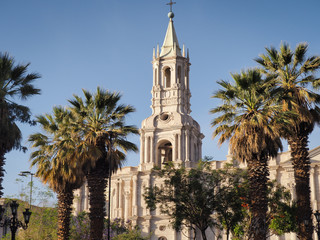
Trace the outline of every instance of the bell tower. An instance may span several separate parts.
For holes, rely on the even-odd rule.
[[[200,126],[191,116],[190,101],[191,95],[189,87],[189,71],[190,67],[189,56],[189,52],[186,53],[184,45],[181,52],[181,50],[175,30],[173,22],[174,15],[171,10],[168,15],[169,19],[169,23],[162,47],[160,52],[158,45],[153,51],[153,61],[152,59],[153,73],[152,102],[151,106],[152,110],[152,115],[143,121],[140,131],[140,170],[149,170],[156,166],[160,167],[164,164],[171,161],[175,164],[182,164],[183,166],[190,167],[194,166],[197,161],[201,159],[202,140],[204,136],[200,131]]]

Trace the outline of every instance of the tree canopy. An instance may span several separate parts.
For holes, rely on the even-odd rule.
[[[221,169],[216,170],[212,168],[210,161],[201,161],[196,168],[188,169],[181,167],[176,168],[170,164],[164,168],[160,169],[156,168],[153,171],[154,176],[159,180],[161,179],[160,183],[145,189],[144,198],[148,207],[152,212],[159,208],[159,212],[170,216],[172,225],[175,230],[179,231],[185,228],[189,229],[193,229],[193,238],[196,239],[197,230],[200,231],[203,239],[207,239],[207,231],[222,228],[226,230],[228,240],[231,234],[233,238],[242,239],[250,239],[249,227],[252,220],[252,213],[249,207],[250,197],[249,195],[250,189],[247,172],[231,164],[227,164]],[[266,219],[266,223],[272,234],[282,234],[286,232],[295,231],[296,224],[294,220],[295,209],[291,202],[291,197],[290,192],[283,187],[271,181],[267,183],[267,196],[268,210]],[[219,235],[219,231],[213,233]]]

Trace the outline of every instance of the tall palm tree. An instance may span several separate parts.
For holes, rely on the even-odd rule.
[[[15,65],[14,58],[10,57],[7,53],[0,53],[0,197],[2,197],[3,193],[2,181],[4,176],[5,154],[14,149],[25,150],[25,148],[21,144],[22,135],[20,130],[16,123],[18,122],[32,124],[31,113],[29,108],[16,102],[16,98],[20,98],[22,100],[26,100],[32,96],[40,93],[40,90],[34,87],[32,82],[41,76],[35,73],[26,74],[29,64],[19,65]]]
[[[84,97],[84,101],[81,97],[74,95],[74,100],[69,100],[71,107],[70,109],[76,118],[73,128],[80,134],[81,140],[92,147],[92,149],[96,148],[100,151],[100,156],[95,158],[89,159],[81,164],[85,170],[89,191],[90,211],[89,215],[90,221],[90,240],[101,240],[103,232],[103,221],[106,215],[105,208],[105,192],[107,185],[107,180],[110,173],[115,171],[122,165],[126,151],[137,151],[137,146],[126,139],[129,134],[138,134],[138,129],[134,126],[125,125],[125,119],[128,114],[135,111],[133,107],[129,105],[118,104],[121,97],[119,93],[103,90],[98,87],[97,91],[94,95],[83,89]],[[90,155],[90,151],[86,154]]]
[[[53,107],[53,115],[46,114],[37,117],[37,121],[40,125],[45,134],[37,133],[30,135],[29,140],[32,144],[32,147],[37,148],[31,155],[31,166],[37,166],[36,176],[40,178],[45,183],[57,193],[58,199],[58,240],[69,240],[70,234],[70,220],[74,196],[73,191],[78,188],[84,183],[85,179],[81,166],[77,165],[78,156],[75,150],[78,146],[78,142],[75,136],[70,129],[70,113],[60,107]]]
[[[216,127],[213,134],[214,138],[220,134],[219,141],[220,144],[228,140],[231,153],[237,160],[247,163],[249,181],[250,185],[250,209],[252,216],[249,231],[250,239],[262,240],[266,238],[268,227],[266,223],[267,201],[267,183],[269,176],[269,171],[267,162],[269,157],[275,157],[282,146],[279,133],[279,123],[285,120],[281,115],[287,114],[271,101],[273,96],[269,79],[263,79],[257,68],[241,72],[241,74],[231,74],[233,79],[234,83],[229,83],[225,81],[219,81],[218,84],[223,88],[215,92],[212,97],[222,100],[222,104],[211,110],[211,114],[219,114],[211,123],[213,127]]]
[[[284,110],[295,111],[299,117],[293,120],[291,133],[285,135],[290,147],[296,185],[296,193],[298,209],[298,213],[297,218],[299,226],[298,235],[299,239],[303,240],[312,239],[313,226],[312,225],[312,211],[310,201],[310,160],[308,154],[308,136],[313,130],[316,123],[319,123],[320,115],[320,109],[317,107],[320,102],[320,95],[312,90],[312,87],[318,87],[320,79],[314,75],[316,71],[320,69],[320,57],[316,56],[306,57],[308,46],[306,43],[299,43],[293,52],[287,43],[282,43],[278,52],[274,47],[266,48],[267,54],[262,54],[256,60],[263,68],[262,72],[268,76],[273,77],[278,88],[281,96],[280,100]],[[305,225],[305,220],[309,220],[309,224]]]

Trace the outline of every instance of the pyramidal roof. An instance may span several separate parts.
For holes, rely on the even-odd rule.
[[[172,19],[173,17],[174,16],[172,12],[171,12],[168,14],[170,19],[167,30],[166,34],[161,50],[160,57],[183,56],[181,54],[181,49],[180,49],[178,41]]]

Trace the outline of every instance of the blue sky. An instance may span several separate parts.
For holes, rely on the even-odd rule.
[[[74,93],[81,95],[81,88],[94,91],[98,85],[103,88],[123,93],[122,102],[135,106],[137,111],[128,118],[128,123],[140,126],[142,120],[150,115],[152,76],[152,49],[158,44],[162,45],[168,22],[167,14],[170,8],[166,4],[168,0],[108,0],[45,0],[0,0],[0,51],[10,53],[18,63],[31,63],[29,70],[40,73],[42,77],[35,85],[42,90],[42,94],[34,97],[27,102],[34,115],[50,113],[53,106],[61,105],[65,106]],[[211,139],[212,131],[210,124],[212,117],[208,111],[218,103],[210,97],[217,88],[216,80],[230,80],[230,72],[238,72],[245,68],[257,66],[253,59],[264,52],[264,48],[272,45],[278,47],[282,41],[288,42],[293,49],[298,42],[309,42],[309,54],[320,54],[319,14],[320,0],[270,0],[266,1],[248,0],[239,1],[235,0],[220,1],[212,0],[176,0],[173,9],[175,14],[174,23],[180,45],[185,44],[190,50],[191,71],[190,78],[192,117],[198,121],[205,136],[203,143],[203,155],[211,156],[216,160],[224,160],[227,153],[227,145],[217,147],[217,141]],[[4,179],[5,195],[17,195],[21,186],[14,183],[20,171],[28,170],[30,165],[28,161],[30,152],[24,153],[14,151],[6,155],[6,174]],[[24,145],[29,134],[40,130],[36,127],[21,126],[24,137]],[[319,145],[319,131],[318,127],[312,135],[310,141],[310,149]],[[130,154],[126,165],[137,165],[139,161],[139,154]],[[139,145],[139,137],[131,139]]]

